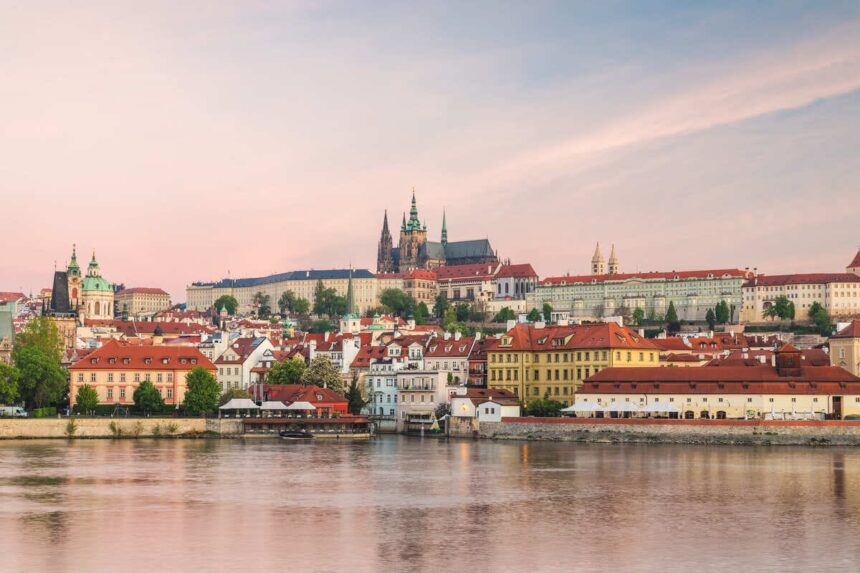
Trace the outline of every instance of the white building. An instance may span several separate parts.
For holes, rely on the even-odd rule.
[[[367,396],[368,402],[366,409],[370,416],[395,418],[398,396],[397,374],[404,366],[403,361],[387,359],[373,360],[370,366],[369,371],[365,379],[368,385],[368,391]]]
[[[266,351],[274,350],[270,340],[264,337],[247,337],[234,339],[220,356],[215,361],[217,372],[216,376],[224,391],[231,389],[247,389],[251,383],[252,370]]]
[[[444,372],[424,370],[404,370],[397,372],[397,386],[398,400],[395,410],[397,421],[397,430],[402,431],[422,427],[428,430],[436,420],[435,412],[440,405],[449,403],[450,394],[455,393],[456,389],[447,385],[447,377]]]

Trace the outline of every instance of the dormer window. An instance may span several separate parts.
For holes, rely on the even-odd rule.
[[[162,364],[168,364],[169,360],[169,359],[165,357],[166,358],[162,358]]]
[[[130,358],[126,357],[124,358],[123,359],[123,363],[126,364],[130,364]]]
[[[148,357],[144,359],[145,364],[151,364],[152,362],[152,358],[150,357]]]
[[[92,364],[97,364],[98,362],[98,358],[94,358],[96,357],[90,359]]]
[[[116,363],[116,358],[114,357],[110,357],[108,361],[111,365],[112,364]]]

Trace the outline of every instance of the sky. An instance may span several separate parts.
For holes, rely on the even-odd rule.
[[[751,267],[765,273],[843,271],[860,244],[860,2],[699,2],[426,2],[198,1],[168,2],[0,0],[0,290],[35,291],[51,285],[53,265],[66,266],[73,242],[86,262],[94,249],[106,279],[129,286],[159,286],[183,302],[187,283],[311,268],[375,268],[377,243],[385,208],[396,228],[414,189],[431,238],[437,241],[445,208],[450,241],[488,237],[503,258],[531,263],[541,276],[587,273],[596,242],[606,255],[614,242],[623,272]]]

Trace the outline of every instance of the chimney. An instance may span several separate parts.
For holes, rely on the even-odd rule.
[[[547,324],[543,321],[539,321],[534,323],[534,329],[536,330],[540,330],[545,328]]]
[[[462,335],[460,331],[458,331],[454,333],[454,339],[455,341],[459,341],[460,340]]]
[[[518,321],[514,320],[508,320],[506,323],[506,331],[508,331],[514,328]]]

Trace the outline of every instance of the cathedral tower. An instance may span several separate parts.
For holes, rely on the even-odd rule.
[[[73,244],[73,250],[71,258],[67,268],[67,283],[69,302],[69,307],[73,310],[78,309],[81,303],[82,289],[82,283],[81,270],[76,257],[76,245]]]
[[[606,270],[605,267],[605,262],[600,250],[599,243],[597,243],[596,248],[594,254],[592,258],[592,263],[591,267],[592,271],[592,275],[604,275]]]
[[[389,229],[387,214],[387,209],[384,215],[383,226],[378,246],[377,273],[390,273],[395,272],[393,256],[393,241]]]
[[[613,275],[618,274],[619,271],[618,266],[618,259],[616,253],[614,244],[613,243],[610,256],[608,263],[608,274]]]

